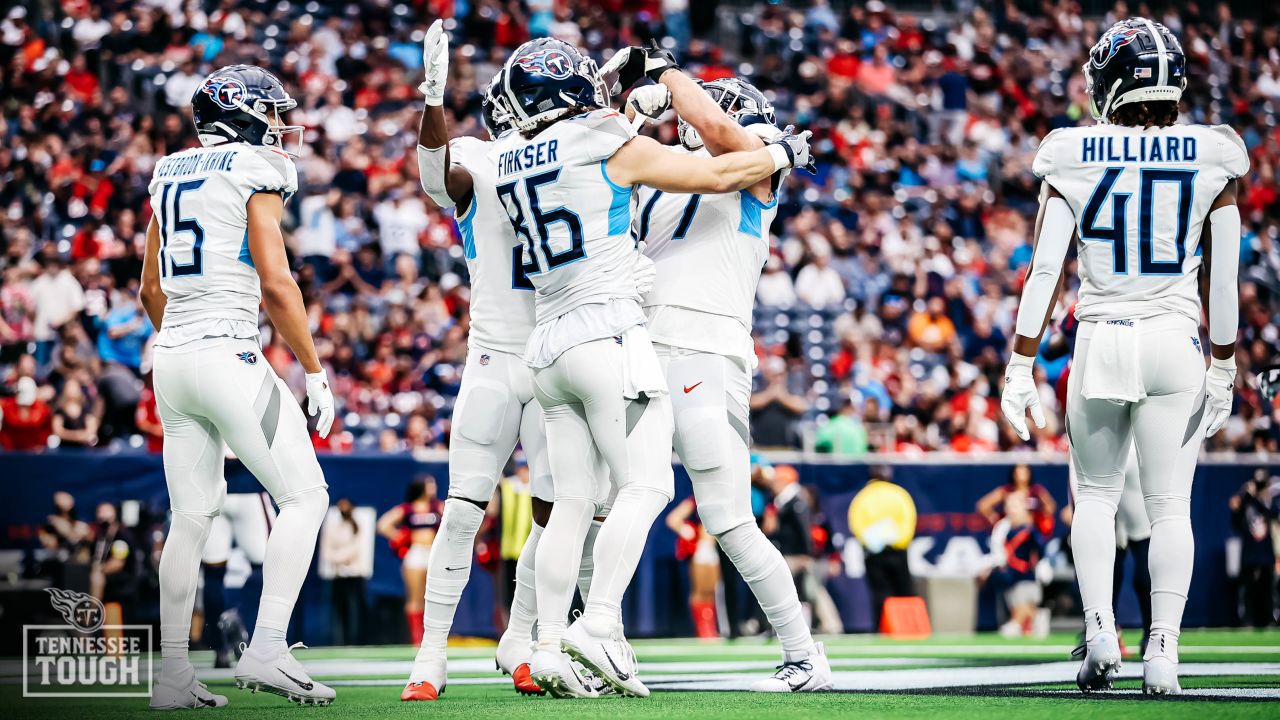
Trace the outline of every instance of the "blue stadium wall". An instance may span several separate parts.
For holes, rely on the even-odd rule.
[[[90,517],[97,502],[136,499],[160,509],[167,505],[161,457],[155,455],[62,452],[55,454],[0,454],[0,478],[4,479],[5,497],[0,506],[0,523],[5,529],[0,549],[33,548],[35,530],[43,521],[55,489],[74,493],[82,517]],[[1257,465],[1240,462],[1202,464],[1198,470],[1192,498],[1193,525],[1196,529],[1195,577],[1186,611],[1187,626],[1223,626],[1235,623],[1235,585],[1227,575],[1225,545],[1233,535],[1228,501]],[[973,537],[985,550],[990,530],[973,512],[976,499],[1008,478],[1013,459],[972,463],[908,463],[895,465],[895,477],[914,497],[920,519],[917,538],[932,538],[932,547],[917,558],[932,562],[953,538]],[[692,635],[687,604],[687,574],[674,557],[675,537],[660,521],[654,529],[624,607],[629,636]],[[406,483],[417,473],[430,473],[437,478],[441,497],[447,493],[447,463],[417,461],[406,455],[321,456],[332,499],[348,497],[357,505],[371,505],[380,512],[401,501]],[[802,483],[814,487],[838,548],[848,536],[847,509],[851,499],[867,480],[867,464],[796,463]],[[476,567],[457,616],[454,629],[461,635],[494,636],[493,585],[490,574]],[[327,584],[313,570],[302,596],[298,621],[303,641],[314,644],[328,643],[330,618]],[[841,576],[827,582],[849,632],[870,631],[869,597],[862,578]],[[375,572],[368,584],[369,600],[387,607],[403,595],[398,560],[382,539],[375,542]],[[1035,480],[1047,487],[1062,506],[1068,500],[1066,465],[1038,462],[1034,467]],[[978,628],[991,630],[998,624],[997,593],[989,586],[979,593]],[[235,462],[229,462],[227,472],[230,492],[253,492],[258,488],[251,475]],[[1124,592],[1118,614],[1122,626],[1136,627],[1140,624],[1131,591]],[[677,498],[690,494],[688,478],[677,465]]]

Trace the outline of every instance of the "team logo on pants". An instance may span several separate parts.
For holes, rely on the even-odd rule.
[[[245,351],[237,354],[238,359],[239,359],[247,364],[252,365],[256,364],[257,360],[256,352],[250,351]]]
[[[479,364],[482,366],[487,366],[490,362],[491,357],[487,354],[482,354],[479,359]]]

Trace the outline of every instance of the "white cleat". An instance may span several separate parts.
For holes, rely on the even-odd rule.
[[[816,643],[807,658],[792,662],[784,662],[771,677],[754,682],[751,687],[752,692],[817,692],[829,690],[835,686],[831,668],[822,643]]]
[[[1077,657],[1083,654],[1084,658],[1077,675],[1077,684],[1081,691],[1086,692],[1111,689],[1113,680],[1121,666],[1121,654],[1117,637],[1114,632],[1100,632],[1085,645],[1077,648],[1073,655]]]
[[[258,657],[252,650],[245,650],[235,669],[236,687],[254,692],[262,691],[278,695],[301,705],[329,705],[336,697],[335,690],[311,678],[291,653],[294,649],[307,647],[301,643],[296,643],[276,657],[263,659]]]
[[[542,695],[546,693],[531,678],[530,660],[532,653],[532,640],[527,637],[515,637],[508,632],[503,634],[498,643],[495,660],[498,670],[512,678],[514,688],[520,695]]]
[[[1178,661],[1176,651],[1176,642],[1166,643],[1166,634],[1153,635],[1149,642],[1143,669],[1143,695],[1163,696],[1168,695],[1179,695],[1182,691],[1178,677]]]
[[[425,658],[421,650],[413,663],[410,679],[403,690],[400,699],[404,701],[435,701],[444,691],[447,684],[447,657],[442,654],[431,654]]]
[[[565,632],[561,641],[562,650],[581,663],[620,694],[626,697],[649,697],[650,691],[637,677],[637,662],[634,651],[624,636],[621,624],[616,625],[607,636],[597,636],[589,630],[583,618],[579,617]]]
[[[188,669],[184,677],[176,678],[174,683],[167,682],[167,678],[162,676],[153,687],[149,705],[152,710],[201,709],[225,707],[229,702],[225,696],[211,693],[205,685],[195,679],[194,669]]]
[[[598,681],[590,675],[579,671],[565,653],[548,650],[534,650],[530,660],[531,677],[534,682],[553,697],[561,699],[578,698],[597,698],[600,694],[596,686]]]

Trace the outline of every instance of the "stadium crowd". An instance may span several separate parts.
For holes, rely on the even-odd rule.
[[[718,3],[683,0],[444,0],[280,3],[263,0],[67,1],[13,5],[0,24],[0,440],[5,448],[161,446],[160,427],[147,381],[147,341],[152,333],[135,293],[150,210],[146,188],[157,158],[197,143],[186,108],[204,74],[221,65],[250,61],[271,67],[301,102],[289,119],[308,127],[298,166],[302,189],[288,205],[288,241],[339,407],[339,427],[323,450],[445,448],[466,345],[468,291],[460,238],[450,218],[421,194],[412,159],[420,110],[421,34],[431,17],[451,14],[455,53],[446,105],[458,133],[480,134],[478,92],[512,48],[532,35],[553,35],[603,56],[613,48],[664,37],[687,69],[705,80],[741,72],[772,96],[781,120],[814,130],[819,171],[787,180],[759,293],[755,328],[760,359],[753,431],[760,446],[812,446],[843,453],[1009,450],[1022,444],[998,416],[998,394],[1024,270],[1029,262],[1038,185],[1029,168],[1040,138],[1055,127],[1091,122],[1079,67],[1102,28],[1133,11],[1157,17],[1179,35],[1190,57],[1183,120],[1236,126],[1251,152],[1252,169],[1239,188],[1244,222],[1239,382],[1233,419],[1210,448],[1278,449],[1274,409],[1250,384],[1252,371],[1276,357],[1280,278],[1280,201],[1275,173],[1280,154],[1280,19],[1273,8],[1258,18],[1236,18],[1226,5],[1113,6],[1104,16],[1084,16],[1071,0],[954,0],[943,14],[912,15],[871,2]],[[264,355],[299,393],[303,372],[265,324]],[[1043,403],[1059,410],[1062,360],[1043,364]],[[1043,451],[1065,447],[1058,412],[1047,412],[1051,424],[1031,439]],[[674,143],[674,122],[655,131]]]

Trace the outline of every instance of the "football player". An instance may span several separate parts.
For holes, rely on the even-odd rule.
[[[1235,182],[1250,166],[1240,137],[1227,126],[1176,125],[1187,63],[1178,39],[1164,26],[1144,18],[1130,18],[1109,28],[1091,51],[1083,70],[1097,125],[1056,130],[1043,140],[1032,167],[1043,181],[1034,255],[1021,299],[1013,351],[1005,376],[1002,410],[1019,435],[1027,440],[1026,411],[1041,428],[1045,424],[1033,376],[1033,360],[1045,322],[1054,304],[1069,244],[1078,241],[1080,280],[1076,353],[1067,391],[1067,427],[1077,479],[1072,541],[1086,620],[1086,652],[1076,681],[1083,691],[1108,687],[1121,661],[1112,604],[1116,509],[1123,491],[1125,464],[1131,441],[1136,446],[1142,490],[1151,527],[1149,555],[1153,620],[1144,659],[1144,693],[1178,694],[1178,637],[1193,565],[1190,489],[1202,439],[1219,431],[1229,417],[1236,371],[1234,356],[1238,315],[1237,280],[1240,234]],[[1202,303],[1207,304],[1211,361],[1207,373],[1199,334]]]
[[[555,504],[537,552],[538,644],[530,665],[537,683],[555,694],[574,681],[564,649],[624,695],[645,696],[649,693],[637,677],[635,657],[622,632],[620,602],[636,568],[652,523],[674,495],[671,452],[672,417],[666,382],[646,330],[640,297],[648,289],[636,281],[636,262],[651,264],[636,252],[630,235],[632,194],[636,186],[647,185],[669,192],[732,192],[768,178],[781,169],[810,164],[806,136],[786,135],[758,150],[707,158],[674,155],[650,138],[638,137],[624,116],[608,107],[608,96],[595,63],[569,44],[542,38],[520,46],[504,66],[502,90],[517,130],[502,137],[488,155],[497,173],[497,192],[523,251],[523,270],[535,288],[535,324],[524,357],[534,371],[534,389],[546,417],[548,451],[555,482]],[[599,495],[587,462],[593,443],[600,450],[618,490],[613,511],[601,526],[595,545],[595,571],[583,615],[567,631],[565,625],[579,552]]]
[[[297,172],[285,143],[301,139],[301,127],[284,125],[283,114],[297,105],[275,76],[256,66],[236,65],[216,70],[194,93],[192,111],[201,146],[167,156],[158,162],[149,188],[154,215],[147,232],[141,296],[152,323],[159,329],[154,356],[154,387],[165,436],[164,463],[172,513],[171,526],[160,564],[162,666],[151,700],[152,708],[212,707],[225,704],[225,698],[211,694],[196,680],[186,652],[199,564],[213,521],[226,495],[223,467],[224,441],[270,493],[280,511],[265,547],[263,591],[252,639],[234,670],[238,687],[271,692],[303,704],[329,704],[335,691],[312,679],[294,657],[284,638],[329,504],[328,490],[309,436],[306,418],[284,384],[261,355],[257,313],[260,302],[305,370],[308,412],[317,416],[317,433],[327,437],[334,419],[333,398],[312,341],[303,300],[288,263],[280,224],[285,201],[298,190]]]
[[[428,557],[424,633],[402,701],[435,701],[447,682],[446,644],[456,609],[470,576],[474,540],[505,465],[519,439],[531,471],[534,522],[518,561],[516,589],[507,629],[497,647],[497,666],[512,677],[515,689],[522,694],[542,694],[542,689],[531,679],[529,665],[536,612],[533,581],[536,552],[554,500],[540,405],[534,399],[532,370],[521,359],[534,324],[533,286],[525,279],[521,250],[495,192],[495,167],[486,156],[494,141],[512,128],[505,98],[495,93],[503,73],[494,76],[484,97],[482,116],[491,141],[465,136],[450,141],[442,103],[448,74],[449,40],[439,19],[429,29],[424,40],[425,81],[419,86],[426,104],[421,122],[417,155],[423,189],[440,208],[455,208],[471,285],[469,349],[460,393],[453,414],[449,451],[449,484],[443,519]],[[596,692],[590,680],[575,674],[577,693],[590,697]],[[592,532],[588,534],[581,564],[590,575]],[[592,515],[604,515],[605,509],[596,506]]]
[[[776,213],[778,187],[787,171],[783,170],[744,189],[722,194],[671,193],[649,187],[637,189],[639,213],[633,220],[634,234],[658,269],[653,289],[643,299],[649,332],[663,367],[674,412],[674,447],[689,474],[703,527],[716,539],[749,586],[782,644],[783,662],[772,677],[753,683],[752,690],[778,692],[817,691],[832,688],[831,670],[822,646],[813,641],[787,563],[756,524],[751,506],[749,415],[752,373],[756,362],[750,325],[756,285],[769,251],[769,228]],[[667,149],[676,156],[713,157],[729,152],[756,150],[779,135],[771,103],[756,87],[741,79],[727,78],[700,85],[678,68],[673,57],[659,48],[634,48],[620,50],[605,68],[618,67],[620,88],[646,75],[656,83],[633,89],[626,107],[646,117],[659,117],[671,103],[678,113],[680,145]]]

